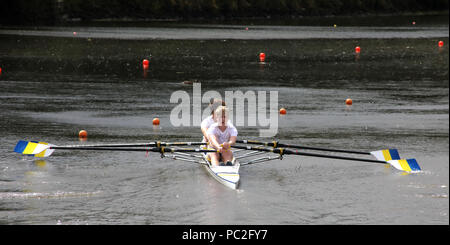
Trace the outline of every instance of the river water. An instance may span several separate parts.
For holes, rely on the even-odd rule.
[[[410,17],[387,17],[349,22],[339,18],[329,18],[322,22],[268,23],[193,24],[181,23],[124,24],[108,23],[86,26],[0,28],[0,135],[0,224],[9,224],[309,224],[449,224],[449,83],[448,16]],[[286,155],[283,159],[241,167],[241,183],[238,190],[231,190],[216,181],[199,165],[161,157],[156,153],[89,151],[56,151],[51,157],[43,159],[22,156],[13,152],[17,140],[37,140],[59,145],[164,141],[199,141],[200,129],[195,125],[178,127],[171,124],[170,115],[176,104],[169,101],[175,91],[184,91],[192,98],[194,82],[201,84],[201,93],[216,91],[223,95],[227,91],[278,91],[278,108],[287,108],[287,115],[277,115],[278,127],[276,137],[260,138],[258,127],[238,126],[239,139],[255,139],[321,147],[367,151],[396,148],[404,158],[416,158],[423,171],[415,174],[407,174],[381,164]],[[88,140],[80,143],[77,133],[84,128],[88,133]],[[142,59],[150,59],[149,70],[142,69]],[[161,121],[161,126],[154,127],[151,120],[157,116]],[[260,52],[266,53],[266,61],[260,64],[258,57]],[[353,106],[344,105],[347,98],[353,98]],[[361,54],[355,54],[355,46],[361,46]],[[445,46],[437,47],[441,39]]]

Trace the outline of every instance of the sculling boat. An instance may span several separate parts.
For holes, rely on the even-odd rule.
[[[232,189],[237,189],[239,182],[240,178],[239,171],[240,164],[234,157],[232,163],[234,165],[230,166],[224,166],[222,161],[220,166],[213,166],[207,154],[204,154],[204,159],[205,163],[204,166],[208,173],[213,177],[219,182]]]
[[[240,182],[239,168],[247,165],[275,160],[282,160],[284,155],[295,155],[354,161],[388,164],[399,170],[410,173],[419,172],[422,170],[415,159],[402,159],[396,149],[390,149],[368,152],[349,150],[321,148],[315,147],[287,144],[283,144],[276,141],[270,142],[263,142],[251,140],[238,140],[236,145],[232,146],[233,154],[234,158],[231,166],[212,166],[210,161],[207,156],[207,153],[218,151],[211,149],[205,149],[205,142],[162,142],[111,144],[83,145],[67,145],[59,146],[37,141],[26,141],[20,140],[15,147],[14,151],[21,154],[37,157],[47,157],[53,154],[56,149],[67,150],[119,151],[156,152],[161,154],[161,157],[169,156],[176,160],[191,162],[203,165],[211,176],[219,182],[232,189],[236,189]],[[312,153],[304,151],[321,151],[338,153],[343,154],[352,154],[367,155],[375,157],[377,159],[359,158],[344,156]],[[200,146],[197,148],[179,148],[182,146]],[[286,149],[288,148],[300,149],[298,150]],[[252,144],[258,146],[249,146]]]

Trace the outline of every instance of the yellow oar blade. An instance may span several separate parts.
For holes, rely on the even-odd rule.
[[[416,160],[417,159],[402,159],[398,160],[394,160],[386,161],[389,163],[394,167],[402,171],[409,172],[416,172],[421,171],[421,169]]]
[[[51,145],[47,143],[43,142],[31,141],[26,141],[20,140],[17,144],[14,149],[14,153],[15,152],[26,155],[32,155],[36,157],[46,157],[50,156],[53,152],[54,151],[53,149],[49,149]]]

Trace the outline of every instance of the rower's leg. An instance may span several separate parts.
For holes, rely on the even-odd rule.
[[[222,155],[222,159],[225,164],[227,162],[230,161],[230,163],[233,159],[233,155],[231,150],[226,150],[228,151],[223,151]]]
[[[220,155],[217,153],[209,153],[210,158],[211,160],[211,164],[214,166],[219,166]]]

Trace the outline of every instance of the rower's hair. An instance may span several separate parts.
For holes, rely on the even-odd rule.
[[[226,106],[225,102],[219,99],[213,98],[211,98],[210,101],[211,115],[213,115],[214,114],[216,109],[220,106]]]
[[[225,113],[226,121],[228,120],[229,116],[229,109],[225,106],[220,106],[214,111],[214,115],[216,119],[216,120],[222,117],[222,113]]]

